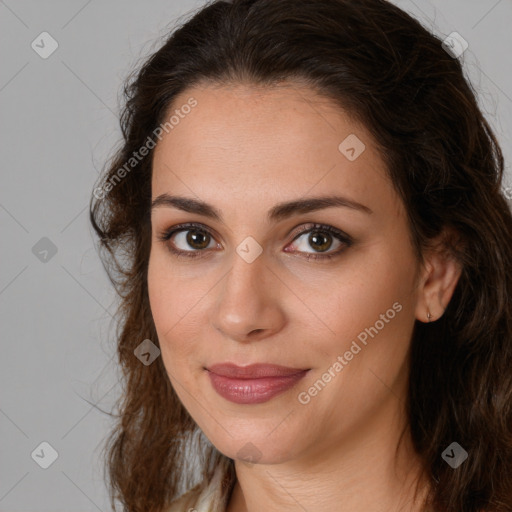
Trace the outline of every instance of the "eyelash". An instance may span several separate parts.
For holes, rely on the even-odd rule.
[[[331,226],[322,224],[316,224],[310,223],[305,226],[304,229],[297,233],[292,242],[304,234],[311,232],[318,232],[331,234],[348,248],[353,244],[353,239],[343,232]],[[174,226],[158,235],[158,240],[164,243],[169,241],[172,236],[176,233],[184,231],[191,231],[194,227],[195,230],[214,238],[212,234],[202,224],[196,223],[186,223]],[[171,244],[166,244],[169,251],[178,257],[195,258],[199,258],[204,257],[205,250],[197,250],[185,251],[174,248]],[[308,261],[311,259],[318,260],[329,260],[341,254],[346,249],[342,248],[332,253],[325,254],[317,253],[309,253],[305,256]]]

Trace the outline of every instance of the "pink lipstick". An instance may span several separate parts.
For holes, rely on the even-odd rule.
[[[255,364],[247,366],[238,366],[232,363],[225,363],[213,365],[207,368],[208,374],[213,387],[218,394],[229,401],[239,404],[253,404],[265,402],[277,395],[289,389],[305,376],[309,369],[290,368],[271,364]]]

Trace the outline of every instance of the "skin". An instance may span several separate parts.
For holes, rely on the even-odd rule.
[[[185,90],[172,105],[177,108],[193,96],[199,104],[157,144],[153,159],[152,198],[168,193],[205,201],[221,212],[223,222],[165,205],[152,210],[152,246],[148,271],[148,291],[164,364],[174,389],[194,420],[218,450],[235,461],[237,480],[228,508],[228,512],[289,511],[420,511],[427,487],[422,480],[417,501],[412,501],[421,463],[412,449],[407,430],[395,461],[395,450],[402,428],[407,426],[404,409],[407,385],[407,358],[415,319],[426,322],[428,310],[435,322],[444,312],[461,272],[455,262],[432,250],[421,267],[413,253],[403,204],[385,174],[385,165],[369,132],[332,103],[299,84],[284,83],[271,89],[239,84],[217,87],[208,84]],[[205,366],[227,361],[242,365],[264,362],[311,370],[295,387],[262,404],[238,405],[219,396],[211,386]],[[366,344],[306,405],[299,402],[297,394],[308,390],[366,328],[374,325],[397,301],[403,308]],[[265,216],[276,203],[332,194],[345,196],[370,208],[373,214],[345,207],[330,207],[271,222]],[[309,232],[294,240],[297,229],[312,222],[336,227],[354,239],[349,247],[324,231],[330,245],[326,253],[342,252],[330,260],[307,260],[306,255],[323,254],[317,245],[308,243]],[[157,235],[183,222],[200,222],[212,235],[191,246],[186,241],[186,231],[163,243]],[[337,147],[349,134],[356,134],[367,148],[352,162]],[[248,235],[254,238],[264,251],[250,264],[235,251]],[[256,464],[246,463],[238,452],[250,442],[256,449]],[[181,251],[203,251],[201,258],[175,257],[168,248],[173,242]]]

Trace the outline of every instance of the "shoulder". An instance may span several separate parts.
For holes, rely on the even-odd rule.
[[[236,477],[230,469],[229,460],[224,460],[215,470],[212,479],[208,484],[204,482],[197,485],[175,500],[171,503],[170,508],[165,512],[223,512],[226,510],[229,494],[235,482]]]
[[[204,486],[198,485],[188,491],[183,495],[179,498],[171,503],[170,507],[166,512],[188,512],[192,512],[192,510],[197,503],[202,492]]]

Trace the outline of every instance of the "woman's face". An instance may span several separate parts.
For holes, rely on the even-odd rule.
[[[415,318],[421,318],[415,279],[418,267],[409,238],[404,207],[385,175],[385,166],[368,132],[328,101],[299,86],[267,90],[241,86],[190,88],[177,98],[172,108],[180,110],[179,121],[162,138],[154,152],[152,187],[152,245],[148,274],[150,303],[165,367],[176,393],[197,424],[220,451],[231,458],[271,464],[293,460],[306,462],[346,448],[361,435],[388,423],[404,398],[407,384],[407,355]],[[223,362],[242,366],[264,363],[294,368],[296,376],[239,381],[212,375],[208,368]],[[174,226],[190,223],[196,226],[182,227],[166,241],[159,239]],[[193,109],[180,109],[192,96],[198,103]],[[319,202],[318,198],[337,198],[338,202]],[[181,203],[169,199],[166,195],[184,199]],[[172,250],[183,251],[187,254],[178,257]]]

